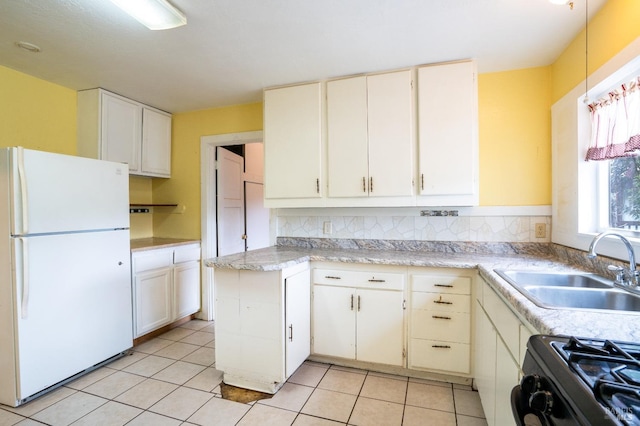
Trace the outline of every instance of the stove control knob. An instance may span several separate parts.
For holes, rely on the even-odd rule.
[[[522,378],[520,385],[522,391],[524,395],[529,396],[535,392],[541,390],[542,386],[540,378],[538,375],[533,374],[531,375],[527,375]]]
[[[532,393],[529,399],[529,404],[530,408],[543,414],[547,415],[551,414],[554,402],[553,396],[551,392],[547,391],[537,391]]]

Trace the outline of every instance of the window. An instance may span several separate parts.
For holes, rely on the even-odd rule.
[[[625,157],[609,160],[607,169],[608,179],[608,227],[612,228],[627,229],[636,231],[640,231],[640,157],[634,156],[632,157]]]

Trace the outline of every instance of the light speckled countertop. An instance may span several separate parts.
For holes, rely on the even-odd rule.
[[[554,256],[542,254],[487,254],[413,251],[294,247],[288,246],[276,246],[258,250],[206,260],[205,264],[209,267],[264,271],[279,270],[306,261],[317,261],[406,266],[477,269],[480,275],[506,300],[521,317],[525,319],[542,334],[565,334],[585,337],[640,342],[640,312],[579,310],[571,309],[548,309],[539,307],[530,301],[516,289],[495,273],[494,269],[538,270],[543,271],[586,271],[559,260]]]
[[[152,237],[150,238],[132,239],[130,242],[130,248],[132,252],[149,250],[162,248],[169,247],[173,247],[187,244],[200,243],[199,240],[184,239],[164,238],[160,238]]]

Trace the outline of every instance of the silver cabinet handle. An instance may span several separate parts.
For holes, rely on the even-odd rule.
[[[350,304],[350,310],[352,310],[353,312],[354,306],[354,295],[352,294],[350,298],[351,299]]]
[[[424,174],[425,173],[421,174],[421,189],[424,190]]]
[[[374,178],[370,177],[370,193],[374,192],[373,191],[373,179]]]
[[[379,279],[371,278],[373,279],[369,279],[368,282],[377,283],[383,283],[387,281],[383,279]]]
[[[318,194],[320,193],[319,178],[317,178],[316,181],[316,189]]]
[[[364,176],[362,179],[362,184],[363,192],[366,193],[366,179]]]
[[[435,287],[452,288],[455,286],[448,284],[434,284]]]
[[[338,276],[325,276],[325,279],[328,279],[339,280],[342,278]]]
[[[360,311],[361,307],[361,299],[360,295],[358,295],[357,304],[358,302],[357,310]]]
[[[292,343],[293,339],[293,327],[292,323],[289,327],[290,335],[289,334],[289,339]]]

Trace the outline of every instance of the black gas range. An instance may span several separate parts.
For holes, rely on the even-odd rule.
[[[524,376],[520,384],[513,389],[511,400],[516,424],[521,425],[640,425],[640,343],[633,343],[563,336],[536,335],[529,339],[523,367]]]

